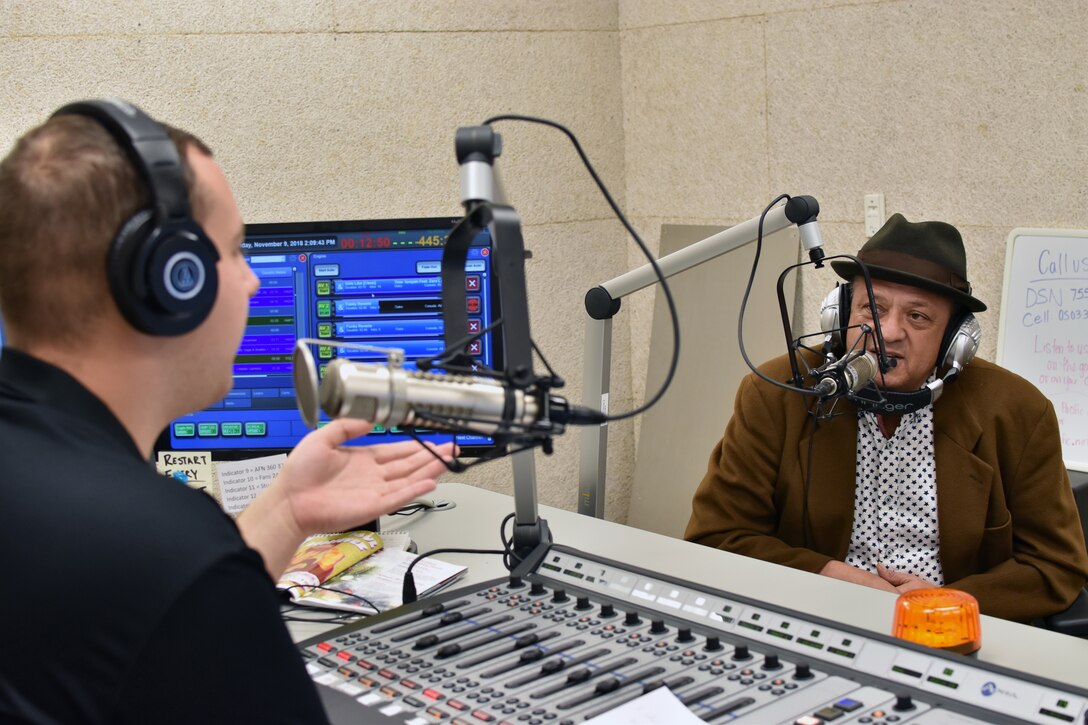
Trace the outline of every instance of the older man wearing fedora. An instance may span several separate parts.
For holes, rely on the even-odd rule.
[[[1056,416],[1051,403],[1025,379],[977,357],[947,386],[936,403],[907,405],[904,413],[859,408],[839,400],[838,415],[823,420],[812,414],[812,399],[771,385],[752,373],[740,384],[731,421],[710,457],[706,475],[697,490],[685,539],[891,592],[946,585],[975,595],[983,613],[1025,622],[1063,610],[1073,602],[1088,578],[1088,556],[1063,460]],[[940,222],[911,223],[897,213],[858,251],[872,278],[873,298],[887,354],[896,364],[875,381],[888,398],[917,400],[916,392],[941,375],[949,339],[969,314],[987,309],[971,292],[962,237],[953,226]],[[854,262],[833,262],[834,270],[861,293],[846,296],[842,309],[848,311],[847,348],[876,350],[876,340],[862,333],[860,323],[872,325],[870,302]],[[772,379],[787,380],[791,372],[786,355],[759,368]]]

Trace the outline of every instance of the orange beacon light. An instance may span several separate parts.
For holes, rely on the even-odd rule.
[[[900,595],[897,602],[892,633],[895,637],[926,646],[969,655],[981,647],[981,636],[979,610],[977,599],[968,593],[949,588],[932,588],[911,591]]]

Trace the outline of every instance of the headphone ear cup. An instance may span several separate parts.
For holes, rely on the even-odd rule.
[[[153,213],[149,208],[139,211],[123,223],[110,245],[107,262],[107,276],[112,296],[120,311],[127,321],[141,331],[153,334],[150,328],[152,323],[143,312],[144,305],[148,292],[144,277],[135,272],[147,262],[133,259],[147,248],[144,242],[153,227]]]
[[[216,264],[219,257],[214,245],[199,226],[189,220],[177,221],[156,227],[152,210],[142,210],[125,222],[111,245],[108,264],[108,275],[111,292],[123,316],[137,329],[147,334],[159,336],[171,336],[184,334],[196,328],[207,316],[214,304],[218,287]]]
[[[837,357],[841,357],[845,352],[845,344],[851,298],[851,289],[849,285],[840,283],[826,295],[821,305],[820,316],[821,331],[825,333],[827,343],[830,347],[829,351]]]
[[[972,360],[978,349],[981,339],[981,327],[972,313],[965,310],[951,318],[941,343],[938,356],[939,368],[951,368],[962,369]]]
[[[219,257],[214,245],[196,224],[184,222],[174,222],[162,228],[158,238],[148,241],[152,248],[148,261],[148,286],[153,300],[158,308],[173,315],[196,318],[189,330],[204,319],[212,306],[217,290],[217,276],[215,264]]]

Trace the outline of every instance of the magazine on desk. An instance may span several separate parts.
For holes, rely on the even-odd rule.
[[[288,594],[295,604],[372,614],[402,605],[402,589],[404,574],[416,555],[409,552],[410,538],[406,531],[383,532],[353,531],[339,534],[328,534],[309,537],[299,548],[277,586]],[[418,594],[421,598],[440,589],[462,576],[468,568],[427,557],[412,569]]]
[[[294,596],[302,593],[305,588],[322,585],[355,564],[385,548],[407,548],[408,536],[403,532],[388,532],[383,536],[375,532],[366,530],[354,530],[345,532],[313,535],[306,538],[296,551],[277,584],[278,588]]]
[[[387,549],[379,552],[357,563],[319,588],[311,588],[293,599],[295,603],[367,614],[383,612],[401,605],[404,574],[416,555],[403,550]],[[420,561],[412,570],[418,596],[422,598],[443,588],[462,576],[468,567],[428,558]]]

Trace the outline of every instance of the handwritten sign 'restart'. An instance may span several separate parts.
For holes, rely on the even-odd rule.
[[[1015,229],[1008,238],[998,346],[998,363],[1032,382],[1052,401],[1058,416],[1066,467],[1088,472],[1088,231],[1029,229]]]

